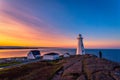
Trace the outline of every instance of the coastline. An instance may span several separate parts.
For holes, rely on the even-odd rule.
[[[51,80],[101,80],[101,78],[105,80],[110,80],[114,79],[115,80],[119,80],[120,78],[120,64],[113,62],[109,60],[103,58],[101,59],[94,55],[88,54],[84,55],[80,56],[82,55],[67,57],[69,58],[63,58],[62,60],[46,62],[45,60],[45,62],[41,61],[30,63],[23,65],[20,66],[26,66],[26,69],[29,73],[29,74],[24,73],[24,77],[20,76],[20,75],[18,76],[14,70],[19,68],[21,69],[18,73],[22,71],[24,72],[23,69],[23,67],[14,67],[4,71],[7,73],[1,73],[1,70],[0,72],[0,76],[6,74],[6,76],[5,76],[1,78],[0,79],[5,80],[3,79],[8,78],[11,76],[7,76],[12,74],[11,73],[10,71],[9,73],[9,70],[13,72],[12,73],[13,73],[19,77],[12,77],[14,79],[22,78],[24,80],[28,80],[27,77],[30,77],[29,80],[30,80],[31,77],[31,74],[29,71],[33,70],[32,71],[34,72],[34,70],[38,69],[39,72],[35,73],[32,74],[33,75],[32,78],[35,79],[39,79],[37,78],[41,76],[44,77],[46,76],[41,74],[43,74],[41,71],[42,70],[44,70],[44,75],[45,73],[46,74],[50,77],[42,79],[40,80],[48,80],[48,78]],[[46,63],[50,65],[46,65],[46,69],[47,69],[51,66],[54,70],[48,72],[50,73],[52,73],[52,75],[48,74],[47,73],[47,71],[43,69],[45,67],[41,67],[40,69],[40,66],[45,66],[42,64],[46,64]],[[42,75],[34,76],[38,74],[40,74]],[[38,68],[35,68],[35,66],[38,67]],[[30,70],[29,68],[30,66],[31,68]],[[32,67],[31,65],[32,63]],[[55,72],[53,71],[55,70]],[[13,74],[12,76],[14,76]]]
[[[105,58],[111,60],[115,62],[119,62],[120,60],[119,56],[120,56],[119,52],[120,54],[120,49],[85,49],[86,53],[88,53],[98,56],[99,51],[102,51],[104,59]],[[33,49],[4,49],[0,50],[0,57],[3,58],[18,57],[26,57],[28,52],[31,50],[35,50]],[[40,48],[36,50],[40,50],[41,56],[47,53],[52,52],[56,52],[62,54],[66,53],[75,54],[76,53],[76,49],[71,49],[67,48],[69,49],[65,49],[61,48],[63,49],[59,48]]]

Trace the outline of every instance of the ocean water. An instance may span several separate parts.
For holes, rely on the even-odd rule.
[[[102,51],[103,58],[105,58],[115,62],[119,62],[120,64],[120,49],[87,49],[86,52],[92,54],[96,55],[97,57],[99,54],[98,55],[99,51]]]
[[[98,56],[99,51],[102,51],[103,55],[103,58],[105,58],[116,62],[120,62],[120,49],[85,49],[85,52],[88,54],[93,54],[97,56]],[[0,50],[0,58],[16,57],[20,57],[27,56],[27,53],[32,50],[35,50],[33,49],[3,49],[5,50]],[[60,54],[61,55],[65,53],[75,54],[76,53],[76,49],[68,49],[54,48],[44,48],[40,49],[37,50],[40,50],[41,54],[42,55],[43,55],[50,52],[55,52]]]

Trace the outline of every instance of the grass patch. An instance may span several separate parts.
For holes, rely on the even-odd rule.
[[[4,63],[0,63],[0,67],[4,67],[13,65],[22,63],[20,62],[8,62]]]
[[[58,64],[58,62],[37,62],[33,63],[28,63],[30,64],[23,65],[19,67],[15,67],[13,68],[0,70],[0,80],[8,80],[6,79],[13,80],[51,80],[54,75],[62,66],[62,64]]]

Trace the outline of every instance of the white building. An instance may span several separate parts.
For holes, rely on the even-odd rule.
[[[78,39],[77,49],[76,54],[77,55],[81,55],[85,54],[84,44],[83,43],[83,39],[81,34],[79,34],[77,39]]]
[[[70,57],[70,54],[68,53],[66,53],[62,56],[65,57]]]
[[[40,57],[40,51],[38,50],[34,50],[30,51],[27,55],[27,59],[39,59]]]
[[[43,60],[56,60],[60,58],[58,53],[47,53],[49,54],[45,54],[43,57]]]

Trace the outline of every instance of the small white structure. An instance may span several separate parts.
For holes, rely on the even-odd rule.
[[[49,54],[45,54],[43,57],[43,60],[56,60],[60,58],[58,53],[47,53]]]
[[[70,54],[68,53],[66,53],[62,56],[65,57],[70,57]]]
[[[40,51],[38,50],[34,50],[30,51],[27,55],[27,59],[39,59],[40,57]]]
[[[85,51],[83,43],[83,39],[81,34],[79,34],[77,39],[78,39],[77,49],[76,54],[77,55],[81,55],[85,54]]]

